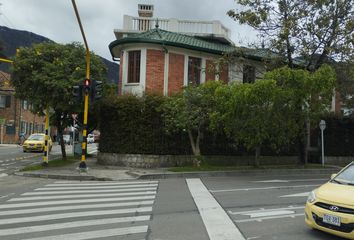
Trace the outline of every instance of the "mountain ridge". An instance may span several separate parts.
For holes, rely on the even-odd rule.
[[[38,34],[31,32],[23,30],[19,30],[10,28],[4,26],[0,26],[0,40],[3,44],[3,52],[6,57],[10,57],[16,55],[16,49],[20,47],[30,47],[34,44],[45,42],[55,42],[50,39]],[[119,65],[104,58],[100,57],[107,68],[107,78],[109,82],[114,84],[118,84],[119,70]],[[3,71],[9,73],[9,64],[0,64],[0,71]]]

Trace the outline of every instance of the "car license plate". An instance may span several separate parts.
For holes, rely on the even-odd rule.
[[[341,225],[341,221],[340,217],[335,216],[327,214],[324,214],[323,218],[323,222],[326,223],[337,226],[340,226]]]

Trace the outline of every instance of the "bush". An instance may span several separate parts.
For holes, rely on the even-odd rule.
[[[101,133],[100,138],[100,143],[99,147],[101,152],[129,154],[190,154],[189,142],[186,134],[182,132],[171,135],[165,133],[162,114],[159,109],[165,99],[163,96],[151,95],[146,95],[141,98],[129,95],[122,96],[112,96],[102,101],[99,107],[99,128]]]

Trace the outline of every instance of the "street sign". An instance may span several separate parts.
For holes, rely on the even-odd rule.
[[[5,118],[0,118],[0,125],[4,125],[6,120]]]

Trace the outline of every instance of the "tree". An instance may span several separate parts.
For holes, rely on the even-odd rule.
[[[11,80],[12,84],[15,88],[17,98],[28,100],[33,106],[33,111],[42,115],[47,107],[53,110],[51,125],[57,126],[58,136],[61,140],[61,147],[63,159],[66,159],[66,155],[65,148],[62,136],[64,128],[71,124],[71,113],[79,113],[83,111],[82,104],[77,104],[72,94],[72,87],[82,82],[85,77],[86,66],[85,59],[85,49],[80,43],[73,43],[64,45],[53,43],[43,43],[32,46],[32,48],[20,48],[14,60],[13,69],[13,74]],[[99,57],[91,52],[91,79],[105,80],[105,75],[106,70]]]
[[[217,112],[213,115],[213,123],[222,124],[227,135],[250,150],[255,150],[255,166],[259,167],[260,163],[261,146],[268,145],[275,149],[291,142],[295,133],[294,124],[294,120],[289,116],[290,110],[288,106],[290,101],[288,91],[279,87],[274,80],[262,80],[252,84],[233,84],[232,86],[222,88],[217,91],[217,102],[220,107]]]
[[[287,67],[279,68],[265,74],[264,79],[272,79],[276,81],[278,86],[288,91],[288,95],[291,99],[288,106],[290,109],[291,117],[295,120],[297,132],[296,132],[299,150],[300,154],[304,152],[305,156],[300,156],[300,161],[307,163],[307,151],[301,151],[309,145],[307,133],[306,129],[309,129],[311,124],[317,126],[320,117],[324,115],[330,111],[331,102],[335,86],[336,76],[334,69],[327,65],[324,65],[314,72],[309,72],[305,70],[297,69],[291,69]]]
[[[203,132],[209,127],[210,119],[210,114],[212,113],[216,103],[214,98],[216,89],[223,84],[221,82],[211,81],[196,87],[191,86],[186,87],[183,92],[175,96],[170,97],[163,105],[164,116],[166,128],[168,132],[172,132],[180,130],[187,131],[194,156],[198,157],[202,154],[200,150],[200,142],[203,137]],[[199,164],[197,159],[196,164],[197,166]]]
[[[256,30],[265,40],[270,49],[275,50],[285,57],[290,68],[294,67],[294,57],[301,57],[304,61],[296,63],[298,64],[305,65],[307,69],[312,71],[317,68],[330,59],[347,59],[354,55],[354,7],[353,0],[324,0],[320,1],[310,0],[237,0],[236,3],[242,6],[242,10],[231,10],[227,12],[229,16],[241,24],[247,24]]]

